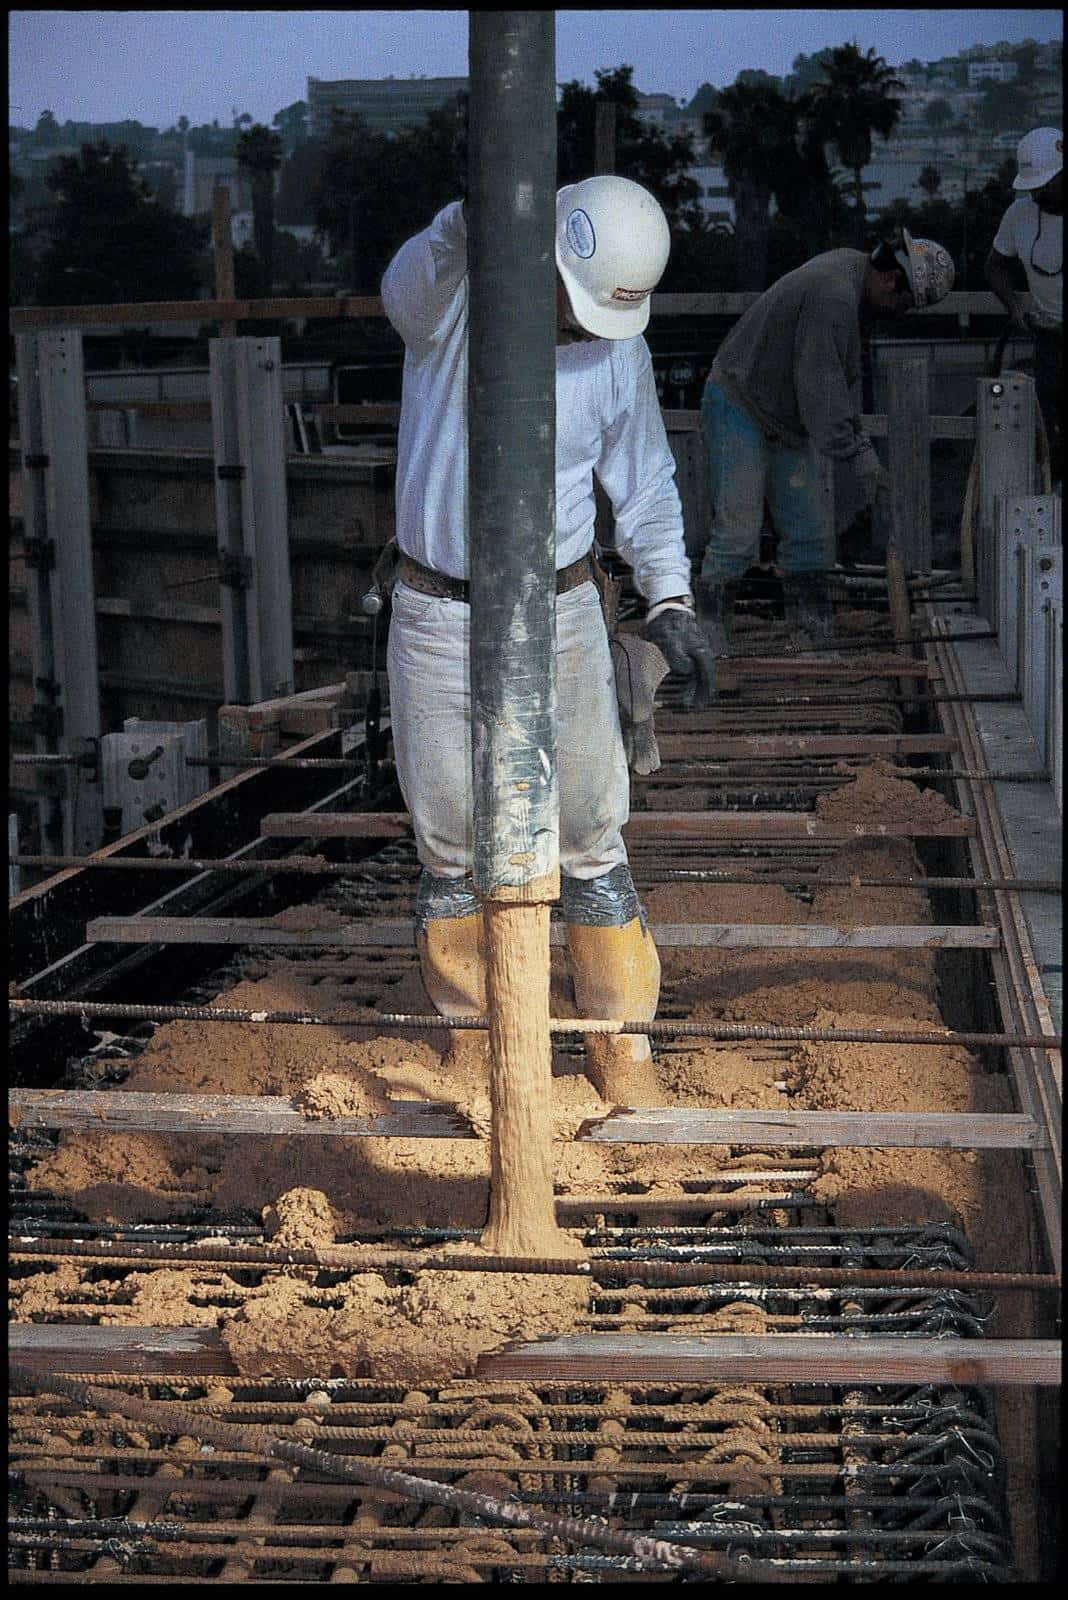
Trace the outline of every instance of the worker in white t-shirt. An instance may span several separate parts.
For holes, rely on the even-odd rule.
[[[1063,134],[1059,129],[1043,127],[1031,131],[1020,141],[1017,152],[1018,172],[1012,187],[1020,193],[1002,219],[987,261],[987,280],[1019,329],[1035,338],[1035,388],[1049,440],[1052,478],[1060,483],[1060,455],[1059,395],[1062,369],[1063,239]],[[1025,316],[1014,283],[1010,263],[1014,257],[1023,265],[1031,298],[1031,310]]]
[[[560,190],[557,199],[556,499],[557,747],[561,905],[580,1016],[649,1020],[656,1014],[660,962],[633,884],[621,831],[629,813],[629,775],[616,698],[615,675],[591,559],[595,517],[594,473],[610,499],[615,519],[615,547],[633,569],[635,585],[647,603],[646,630],[673,670],[690,678],[696,704],[707,704],[714,690],[714,657],[695,618],[680,501],[644,330],[671,245],[667,221],[655,197],[631,180],[604,174]],[[391,727],[398,780],[409,810],[422,870],[416,903],[417,942],[425,988],[440,1015],[476,1015],[486,1010],[480,907],[472,882],[472,802],[467,519],[468,260],[465,209],[457,200],[398,251],[382,279],[383,309],[406,344],[396,480],[398,565],[388,646]],[[602,1096],[617,1103],[650,1104],[658,1095],[647,1036],[636,1034],[587,1038],[588,1072]]]

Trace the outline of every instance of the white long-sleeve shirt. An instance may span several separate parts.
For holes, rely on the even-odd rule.
[[[660,412],[648,346],[641,336],[626,340],[594,340],[556,347],[556,565],[562,569],[586,554],[593,544],[595,515],[594,472],[611,501],[616,521],[615,547],[633,569],[637,588],[649,603],[690,591],[690,567],[684,544],[681,506],[674,480],[675,465]],[[405,243],[388,267],[382,282],[383,308],[406,345],[396,482],[398,545],[415,560],[452,577],[467,578],[467,401],[468,293],[466,224],[459,201],[442,208],[429,227]]]

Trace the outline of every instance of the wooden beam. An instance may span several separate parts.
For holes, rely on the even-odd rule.
[[[583,1123],[576,1139],[593,1143],[740,1144],[756,1146],[832,1148],[1033,1149],[1043,1145],[1041,1132],[1030,1117],[1015,1114],[826,1112],[660,1107],[618,1110]],[[473,1138],[468,1122],[450,1106],[397,1101],[395,1114],[309,1119],[285,1097],[175,1094],[114,1090],[69,1091],[10,1089],[9,1120],[18,1127],[74,1129],[113,1133],[146,1132],[340,1137]]]
[[[808,1335],[774,1335],[759,1337],[728,1335],[695,1336],[626,1334],[573,1335],[507,1347],[503,1352],[481,1356],[475,1372],[481,1377],[536,1382],[566,1374],[575,1381],[674,1382],[724,1383],[728,1382],[885,1385],[947,1383],[966,1387],[1060,1385],[1061,1346],[1058,1340],[863,1338]]]
[[[784,812],[677,812],[647,811],[633,815],[623,829],[626,840],[692,839],[701,841],[723,839],[763,842],[790,840],[821,842],[849,841],[861,838],[969,837],[975,830],[973,818],[954,815],[936,823],[903,819],[885,823],[828,823],[808,814]],[[262,818],[261,832],[265,837],[346,838],[410,838],[412,825],[407,813],[339,813],[335,814],[273,813]]]
[[[38,1372],[211,1375],[236,1375],[238,1370],[217,1328],[122,1326],[92,1327],[37,1324],[15,1324],[8,1327],[9,1362],[33,1373]]]
[[[124,325],[132,322],[248,320],[257,318],[326,319],[360,318],[385,315],[380,296],[352,296],[341,299],[315,297],[222,301],[147,302],[85,306],[39,307],[16,307],[9,310],[9,328],[14,332],[53,326]],[[758,298],[755,292],[660,294],[652,295],[652,316],[694,315],[739,316]],[[1003,307],[991,292],[953,291],[934,308],[927,308],[913,315],[982,315],[1004,317]],[[1030,306],[1030,295],[1020,295],[1021,308]]]
[[[993,926],[909,924],[841,927],[829,924],[651,924],[657,947],[745,949],[784,948],[813,949],[933,949],[950,948],[999,949],[999,931]],[[89,942],[193,944],[208,943],[269,946],[285,948],[364,948],[382,946],[415,947],[415,924],[413,919],[366,920],[343,928],[299,930],[281,928],[270,919],[242,918],[149,917],[134,915],[96,918],[87,924],[86,937]],[[550,944],[560,948],[566,944],[566,927],[556,922],[550,927]]]
[[[474,1138],[468,1123],[449,1106],[432,1107],[423,1102],[398,1102],[395,1115],[308,1118],[284,1097],[233,1095],[192,1095],[167,1093],[10,1090],[8,1115],[21,1125],[121,1133],[137,1130],[166,1133],[255,1134],[264,1136],[306,1134],[335,1137]]]

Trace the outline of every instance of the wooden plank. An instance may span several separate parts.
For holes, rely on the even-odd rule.
[[[657,924],[650,925],[654,940],[659,947],[706,948],[890,949],[999,948],[999,931],[992,926],[911,924],[842,927],[828,924]],[[370,920],[341,928],[297,930],[278,927],[272,920],[260,918],[177,918],[133,916],[95,918],[87,924],[86,937],[89,942],[193,944],[209,943],[301,948],[363,948],[385,946],[413,947],[416,940],[414,919]],[[550,929],[550,944],[559,948],[566,944],[566,927],[554,922]]]
[[[809,1335],[708,1335],[569,1335],[506,1348],[502,1353],[482,1355],[475,1370],[480,1377],[535,1382],[565,1374],[576,1381],[675,1382],[723,1383],[727,1382],[908,1385],[945,1382],[963,1386],[1057,1386],[1060,1382],[1061,1345],[1058,1340],[862,1338]]]
[[[226,1095],[194,1095],[116,1091],[52,1091],[14,1090],[9,1092],[9,1114],[22,1126],[76,1129],[120,1133],[134,1130],[173,1133],[300,1135],[339,1137],[474,1138],[468,1123],[449,1107],[429,1109],[425,1102],[399,1102],[396,1115],[308,1118],[285,1097]]]
[[[8,1330],[9,1361],[30,1372],[103,1373],[217,1375],[235,1375],[238,1370],[217,1328],[122,1326],[93,1327],[38,1324],[12,1324]]]
[[[828,823],[808,814],[784,812],[677,812],[647,811],[634,814],[624,828],[624,837],[629,840],[695,839],[700,840],[725,839],[763,842],[781,840],[821,841],[828,842],[866,838],[965,837],[975,832],[973,818],[954,816],[935,823],[905,819],[884,823],[846,824]],[[340,813],[336,814],[272,813],[262,818],[261,831],[264,837],[347,838],[410,838],[411,823],[407,813]]]
[[[609,1116],[582,1124],[578,1138],[593,1143],[737,1144],[778,1147],[811,1146],[826,1148],[1034,1149],[1044,1143],[1041,1131],[1031,1117],[1013,1114],[922,1113],[714,1110],[700,1108],[660,1107],[613,1111]]]
[[[1031,1117],[1013,1114],[824,1112],[659,1107],[616,1110],[604,1117],[587,1119],[576,1136],[581,1143],[745,1144],[760,1147],[996,1149],[1035,1149],[1044,1139]],[[66,1091],[14,1089],[9,1091],[9,1120],[20,1127],[77,1129],[111,1133],[148,1132],[339,1137],[472,1138],[468,1122],[449,1106],[398,1101],[396,1114],[308,1119],[285,1097],[173,1094],[115,1090]]]
[[[170,321],[193,322],[300,318],[336,320],[384,315],[381,298],[377,296],[352,296],[341,299],[312,297],[217,300],[195,300],[171,302],[142,302],[121,304],[13,308],[9,313],[9,326],[12,332],[51,327],[127,326]]]

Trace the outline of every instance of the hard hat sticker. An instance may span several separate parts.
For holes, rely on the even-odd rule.
[[[646,289],[632,289],[617,287],[613,290],[611,298],[616,301],[629,302],[636,302],[644,300],[648,295],[650,291]]]
[[[573,252],[582,259],[589,259],[594,255],[596,248],[596,239],[593,226],[586,212],[577,208],[568,217],[565,230],[567,240]]]

